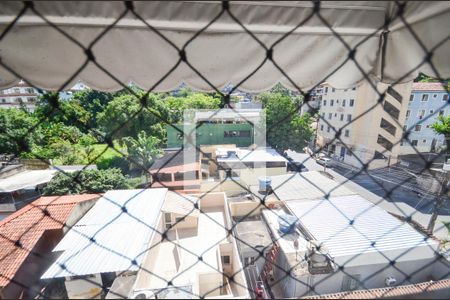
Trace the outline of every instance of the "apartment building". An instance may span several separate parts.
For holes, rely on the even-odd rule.
[[[25,82],[26,81],[21,80],[16,86],[6,89],[0,91],[0,108],[20,108],[22,107],[29,111],[34,111],[36,103],[38,99],[39,95],[39,91]]]
[[[342,162],[358,167],[370,162],[369,168],[382,167],[397,162],[400,151],[400,142],[411,88],[411,83],[401,84],[390,86],[380,83],[372,83],[365,82],[358,86],[347,89],[336,89],[324,83],[320,113],[320,119],[318,123],[317,132],[316,146],[321,147],[331,156]]]
[[[449,97],[449,93],[446,89],[446,83],[423,83],[419,82],[412,84],[412,89],[407,108],[404,130],[410,130],[408,141],[402,140],[400,150],[401,154],[415,154],[418,152],[436,152],[445,147],[445,136],[436,134],[430,126],[437,121],[438,116],[442,115],[446,116],[450,115]]]

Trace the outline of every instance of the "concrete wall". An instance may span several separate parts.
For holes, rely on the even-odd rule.
[[[251,185],[256,185],[259,183],[258,180],[259,177],[268,176],[274,176],[286,174],[288,168],[284,167],[277,167],[273,168],[246,168],[234,170],[234,171],[239,172],[239,178],[236,178],[236,181],[239,181],[248,186]],[[220,169],[219,174],[220,181],[226,179],[226,172]]]
[[[229,205],[230,207],[232,217],[247,216],[261,215],[261,210],[267,208],[260,204],[262,203],[256,201],[244,201],[240,202],[231,202]],[[266,199],[266,206],[270,204],[278,204],[281,202],[275,199]]]
[[[198,224],[198,219],[197,217],[193,217],[188,215],[184,220],[177,223],[176,224],[176,225],[172,227],[172,230],[177,229],[185,229],[196,228]],[[172,222],[175,223],[176,219],[176,218],[180,218],[186,216],[184,215],[183,215],[172,213]]]
[[[70,278],[66,278],[65,284],[67,293],[69,299],[100,299],[102,292],[102,282],[100,274],[95,274],[85,278],[71,280]]]

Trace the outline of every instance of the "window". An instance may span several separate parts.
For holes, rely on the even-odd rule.
[[[328,87],[325,87],[325,93],[329,92],[328,91]]]
[[[164,182],[168,182],[172,181],[172,174],[168,173],[157,173],[153,175],[153,176],[156,181]]]
[[[378,135],[377,143],[384,147],[386,149],[390,151],[391,151],[393,147],[393,143],[392,143],[384,137],[382,135]]]
[[[410,96],[410,101],[409,99],[410,102],[414,100],[414,96],[412,93]]]
[[[417,146],[418,142],[418,140],[412,140],[411,143],[412,146]]]
[[[6,99],[2,99],[2,103],[6,103]]]
[[[349,131],[347,128],[344,133],[345,137],[349,137]]]
[[[185,219],[185,217],[176,217],[175,220],[176,223],[183,222]]]
[[[325,112],[322,112],[322,118],[325,118]]]
[[[20,103],[23,103],[23,99],[19,97],[20,98],[16,98],[16,101]]]
[[[171,223],[171,213],[165,213],[164,216],[165,222],[167,223]]]
[[[350,99],[350,101],[349,106],[352,107],[354,106],[354,99]]]
[[[19,94],[20,93],[20,89],[19,88],[15,88],[14,91],[14,93]]]
[[[343,121],[344,117],[344,114],[341,114],[340,117],[340,121]]]
[[[343,99],[342,102],[342,106],[345,107],[346,105],[346,99]]]
[[[323,100],[323,106],[326,106],[327,100]]]
[[[428,94],[423,94],[422,97],[421,101],[424,102],[428,101]]]
[[[410,115],[411,111],[409,110],[407,110],[406,113],[406,117],[407,119]]]
[[[337,117],[337,113],[335,113],[334,116]]]
[[[348,114],[347,116],[347,120],[349,123],[352,119],[352,118],[351,114]]]
[[[239,137],[250,137],[250,130],[242,130],[244,131],[239,131]]]
[[[380,152],[379,151],[375,151],[374,155],[374,159],[386,159],[385,155],[384,155]]]
[[[444,110],[440,110],[439,112],[439,116],[443,116],[444,114]]]
[[[429,113],[429,114],[433,114],[434,112],[434,110],[430,110]]]
[[[332,98],[330,101],[330,106],[333,106],[334,104],[334,100]]]
[[[437,98],[437,94],[433,94],[433,98]]]
[[[383,118],[382,118],[380,123],[380,127],[387,131],[388,132],[393,135],[395,135],[396,131],[396,127],[389,122]]]
[[[226,256],[221,256],[222,260],[222,263],[226,265],[229,265],[230,263],[230,256],[228,255],[224,255]]]
[[[323,131],[324,129],[324,125],[321,125],[320,130]]]
[[[339,104],[339,100],[337,98],[336,103]]]
[[[33,88],[28,88],[26,89],[27,93],[31,94],[35,93],[34,92]]]
[[[448,101],[448,97],[449,95],[448,94],[444,94],[442,100],[444,101]]]
[[[330,132],[330,126],[327,127],[327,132]]]
[[[352,90],[356,90],[356,87],[353,87]]]
[[[332,113],[330,113],[329,112],[328,119],[331,119],[332,117]]]
[[[415,125],[415,131],[421,131],[421,125]]]
[[[332,88],[332,92],[335,92],[335,88]]]
[[[387,101],[384,101],[383,109],[393,118],[398,120],[400,112],[396,107]]]
[[[422,142],[425,143],[428,141],[425,139],[424,138]]]
[[[424,117],[426,111],[424,110],[419,110],[418,116],[420,119]]]

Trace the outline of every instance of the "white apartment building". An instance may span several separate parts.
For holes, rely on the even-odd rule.
[[[39,95],[39,91],[22,80],[15,86],[7,89],[0,90],[0,108],[19,108],[23,107],[29,111],[34,111],[36,103],[38,99]]]
[[[438,116],[442,115],[446,116],[450,115],[449,93],[445,88],[445,83],[423,83],[419,82],[412,84],[412,89],[406,113],[406,118],[404,126],[404,130],[410,130],[408,141],[402,140],[400,150],[402,154],[415,154],[418,152],[436,152],[445,147],[445,139],[444,135],[439,135],[434,132],[431,125],[437,121]]]
[[[364,164],[369,163],[369,168],[376,168],[395,163],[398,158],[403,126],[410,93],[410,83],[398,85],[391,87],[385,84],[375,83],[376,91],[367,81],[358,86],[347,89],[336,89],[324,83],[320,111],[320,118],[317,128],[316,146],[321,147],[331,156],[335,159],[359,168]]]

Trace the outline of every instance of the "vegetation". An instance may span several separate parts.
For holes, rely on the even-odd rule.
[[[43,195],[63,195],[70,194],[93,193],[102,193],[114,189],[126,189],[130,187],[127,177],[124,176],[119,169],[112,168],[114,169],[100,170],[90,170],[78,171],[71,173],[58,173],[48,184],[43,191]]]
[[[432,129],[438,134],[440,134],[444,135],[446,143],[446,152],[450,154],[450,116],[447,116],[439,115],[437,121],[431,125]]]
[[[313,136],[313,130],[311,129],[312,117],[307,113],[300,115],[298,111],[302,102],[301,97],[292,97],[286,92],[270,92],[266,93],[263,93],[258,96],[258,100],[262,102],[264,107],[266,121],[267,141],[270,146],[280,151],[284,151],[290,149],[296,151],[301,151],[306,146]]]

